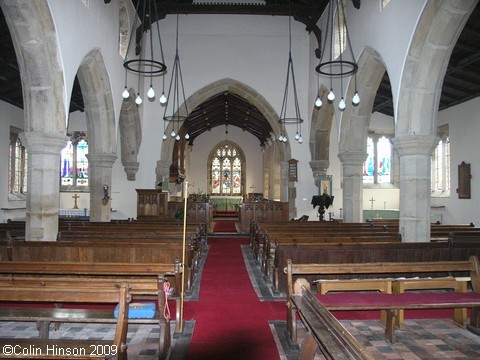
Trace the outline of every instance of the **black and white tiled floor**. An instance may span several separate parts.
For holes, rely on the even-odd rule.
[[[439,320],[405,320],[405,328],[396,331],[396,342],[392,345],[385,340],[383,328],[379,321],[342,321],[342,323],[375,358],[391,360],[404,359],[410,360],[445,359],[480,359],[480,337],[456,325],[449,318]],[[149,360],[157,358],[159,331],[156,325],[148,325],[130,324],[127,337],[128,341],[128,352],[130,360]],[[50,338],[69,337],[92,339],[113,338],[114,325],[92,324],[84,325],[76,323],[72,324],[63,323],[58,330],[51,329]],[[247,269],[256,292],[261,301],[284,301],[285,299],[272,293],[265,283],[251,252],[249,246],[243,246],[242,249]],[[281,360],[296,360],[298,356],[298,348],[289,346],[285,336],[286,324],[284,319],[270,321],[270,326],[278,347]],[[34,323],[0,322],[0,338],[31,337],[38,337],[38,332]],[[188,351],[189,343],[194,330],[195,321],[185,321],[181,338],[172,336],[172,345],[171,360],[184,360]],[[198,293],[200,286],[201,272],[208,249],[206,249],[204,258],[201,263],[200,270],[195,280],[193,292],[186,296],[186,301],[198,301]],[[304,329],[299,321],[299,340],[301,341]],[[318,355],[318,359],[322,359],[322,355]]]

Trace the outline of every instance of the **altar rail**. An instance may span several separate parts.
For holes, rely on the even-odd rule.
[[[241,232],[248,233],[250,230],[250,225],[252,221],[261,222],[269,222],[288,221],[289,211],[289,203],[285,202],[265,201],[267,202],[244,202],[240,207],[240,214]]]

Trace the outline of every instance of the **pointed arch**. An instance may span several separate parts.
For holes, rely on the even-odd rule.
[[[11,1],[7,2],[2,0],[0,4],[10,31],[17,58],[22,85],[24,104],[25,131],[46,131],[66,135],[66,129],[67,107],[65,93],[64,73],[59,61],[61,57],[58,51],[58,43],[55,25],[52,16],[47,0],[29,1]]]
[[[386,70],[385,66],[380,54],[372,48],[365,48],[361,54],[358,61],[359,67],[357,74],[357,84],[358,90],[361,95],[361,102],[356,106],[347,106],[342,115],[340,131],[339,149],[339,153],[358,152],[366,153],[367,138],[372,112],[374,102],[379,85]],[[347,98],[352,98],[355,91],[355,85],[352,78],[347,91]]]
[[[195,92],[186,100],[188,109],[194,109],[213,96],[225,92],[230,92],[240,96],[257,108],[267,120],[272,128],[275,134],[279,134],[281,129],[278,123],[278,114],[263,96],[251,87],[239,81],[228,78],[224,78],[203,87]],[[173,150],[175,139],[167,138],[162,144],[161,160],[168,161]],[[280,147],[280,158],[285,161],[289,159],[291,155],[290,145],[287,143]],[[169,133],[172,125],[169,124],[166,132]]]
[[[85,56],[79,67],[77,74],[84,100],[89,138],[90,153],[99,153],[112,154],[116,152],[115,122],[113,100],[109,78],[103,57],[99,49],[94,49]]]
[[[407,56],[400,84],[400,90],[397,104],[393,103],[397,113],[396,120],[396,136],[403,135],[423,135],[436,136],[438,110],[443,82],[452,51],[464,26],[479,0],[469,0],[458,2],[452,2],[448,0],[430,0],[426,5],[415,30]]]

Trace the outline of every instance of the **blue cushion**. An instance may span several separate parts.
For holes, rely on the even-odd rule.
[[[129,305],[128,318],[154,318],[155,316],[156,308],[155,303],[151,302],[140,303],[134,302],[136,303],[130,303]],[[118,311],[119,305],[116,305],[114,312],[114,317],[118,319]]]

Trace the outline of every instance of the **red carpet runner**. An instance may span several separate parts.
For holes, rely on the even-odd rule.
[[[199,301],[185,302],[184,307],[184,320],[195,320],[194,331],[189,350],[188,359],[195,360],[256,360],[272,360],[280,358],[268,321],[278,319],[286,319],[285,302],[260,302],[251,284],[245,265],[240,245],[249,243],[247,238],[209,238],[210,247],[203,271],[200,288]]]
[[[216,233],[236,233],[235,221],[227,221],[221,220],[223,221],[216,221],[215,223],[213,232]]]

